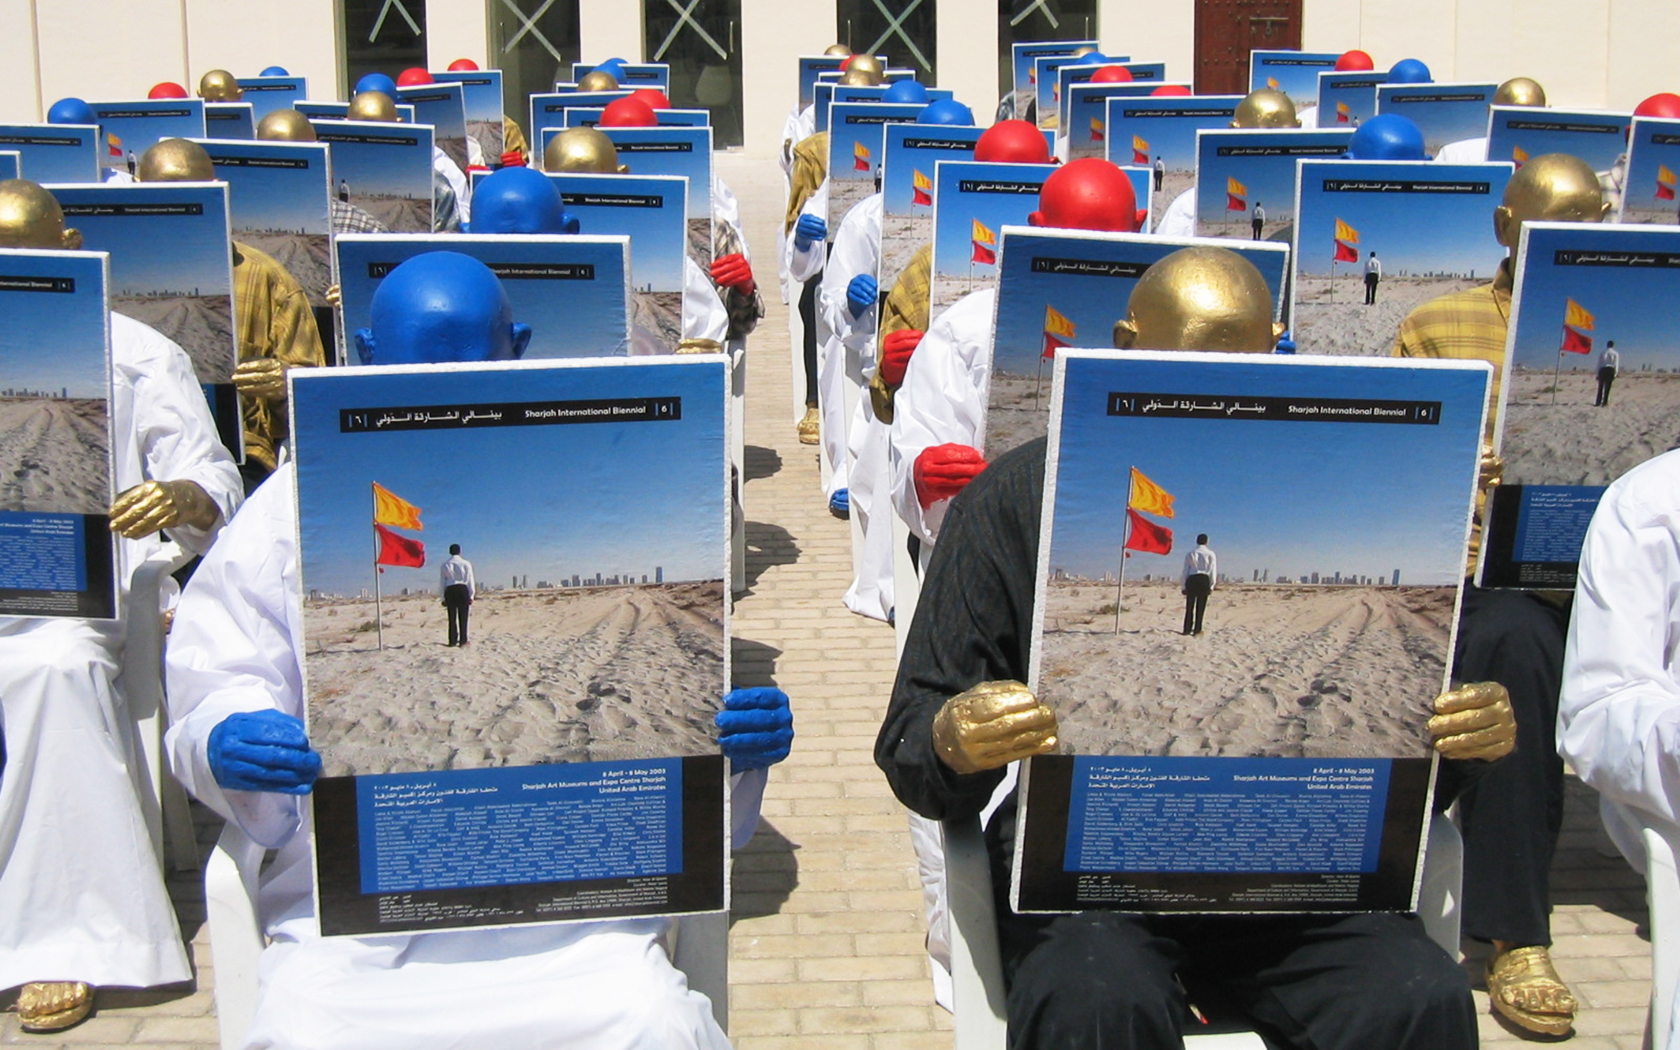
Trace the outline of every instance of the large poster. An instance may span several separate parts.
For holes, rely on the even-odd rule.
[[[999,233],[1005,225],[1027,225],[1031,213],[1038,209],[1038,197],[1044,181],[1055,171],[1055,166],[967,161],[939,161],[934,175],[936,184],[929,321],[938,317],[944,309],[974,291],[995,287],[998,277],[997,257]]]
[[[897,104],[836,102],[832,107],[830,115],[827,222],[830,231],[836,231],[853,206],[878,190],[885,143],[884,131],[887,125],[913,123],[924,107],[918,104]]]
[[[472,165],[468,148],[468,132],[463,85],[456,83],[435,83],[398,88],[398,100],[414,107],[414,122],[432,126],[435,145],[464,172]]]
[[[838,71],[845,56],[820,55],[822,56],[798,56],[798,109],[801,111],[813,105],[815,98],[815,88],[819,73]]]
[[[477,143],[487,163],[497,163],[505,149],[505,123],[503,89],[503,76],[501,70],[440,71],[432,75],[439,82],[460,84],[463,92],[467,136]]]
[[[1087,83],[1070,85],[1064,105],[1067,114],[1062,123],[1062,134],[1065,138],[1067,161],[1088,156],[1101,157],[1107,153],[1107,110],[1111,98],[1132,98],[1149,96],[1162,86],[1157,80],[1133,83]],[[1187,91],[1190,85],[1183,85]]]
[[[115,549],[107,512],[114,495],[110,412],[111,376],[106,296],[107,256],[96,252],[0,250],[0,381],[0,525],[0,616],[67,616],[97,619],[116,618]]]
[[[1272,294],[1274,319],[1282,319],[1288,282],[1289,246],[1272,242],[1229,242],[1192,238],[1174,239],[1145,235],[1008,226],[1001,230],[998,291],[993,320],[993,340],[986,384],[986,414],[980,447],[989,460],[1048,432],[1054,356],[1065,347],[1111,345],[1114,323],[1124,319],[1132,289],[1152,264],[1183,248],[1198,245],[1228,246],[1257,267]]]
[[[1414,308],[1441,295],[1491,283],[1507,253],[1494,236],[1492,218],[1513,171],[1509,164],[1440,164],[1428,161],[1382,161],[1302,160],[1294,229],[1292,334],[1299,352],[1313,354],[1391,356],[1398,327]]]
[[[686,213],[688,253],[701,268],[709,270],[713,259],[712,202],[712,130],[708,127],[670,127],[666,128],[601,128],[614,145],[621,163],[634,175],[679,176],[688,181]]]
[[[1360,72],[1328,72],[1319,74],[1317,126],[1323,128],[1345,127],[1354,128],[1377,113],[1377,87],[1385,82],[1387,72],[1379,71]]]
[[[1292,238],[1298,160],[1340,158],[1346,153],[1353,132],[1346,130],[1263,130],[1229,129],[1198,131],[1196,178],[1196,231],[1199,236],[1257,240],[1276,239],[1287,242]]]
[[[1179,195],[1196,189],[1197,133],[1202,130],[1228,129],[1241,96],[1209,96],[1111,99],[1108,103],[1105,130],[1107,159],[1116,164],[1149,166],[1155,171],[1151,209],[1160,216]]]
[[[242,100],[252,105],[255,119],[259,122],[271,112],[295,107],[296,103],[308,98],[306,77],[288,75],[238,78],[237,82],[242,90]]]
[[[110,309],[148,325],[182,347],[202,384],[230,384],[238,355],[233,303],[233,267],[226,183],[168,183],[47,186],[63,209],[66,225],[79,229],[87,250],[108,252]]]
[[[676,176],[608,175],[577,173],[549,173],[560,189],[566,212],[578,219],[582,230],[594,236],[626,236],[633,246],[630,264],[633,295],[633,325],[665,353],[674,350],[683,338],[682,320],[688,240],[687,197],[690,188],[687,180]]]
[[[1012,91],[1003,101],[1009,115],[1016,119],[1034,119],[1032,112],[1036,105],[1037,79],[1037,59],[1044,57],[1056,57],[1071,56],[1076,49],[1097,47],[1097,40],[1072,40],[1066,41],[1024,42],[1011,44]]]
[[[565,128],[550,127],[544,130],[543,137],[544,146],[561,131],[571,127],[598,127],[606,107],[569,107],[564,110],[563,116]],[[686,110],[672,109],[660,109],[655,111],[656,127],[710,127],[710,111],[703,109]]]
[[[1540,587],[1572,587],[1584,532],[1604,486],[1649,458],[1680,445],[1680,341],[1675,334],[1672,305],[1680,295],[1680,229],[1646,225],[1525,223],[1516,269],[1495,442],[1505,463],[1504,479],[1511,491],[1494,510],[1484,542],[1482,578],[1490,583]]]
[[[206,138],[205,103],[197,98],[160,101],[107,102],[91,104],[107,146],[102,162],[105,167],[135,173],[138,159],[153,145],[166,138]]]
[[[1053,130],[1059,127],[1062,83],[1059,72],[1063,67],[1084,67],[1088,77],[1102,65],[1092,63],[1088,56],[1069,55],[1040,56],[1034,60],[1033,86],[1033,105],[1036,109],[1036,123],[1040,128]],[[1106,56],[1110,61],[1101,64],[1125,64],[1130,62],[1130,56]]]
[[[1447,687],[1490,372],[1481,362],[1350,361],[1276,356],[1069,351],[1057,357],[1029,685],[1059,718],[1057,752],[1028,761],[1014,867],[1013,901],[1019,911],[1324,912],[1412,909],[1429,811],[1433,766],[1425,725],[1433,698]]]
[[[709,359],[303,370],[292,383],[308,731],[324,765],[313,792],[317,900],[322,933],[355,935],[722,910],[726,907],[726,771],[712,723],[729,679],[726,593],[728,508],[725,362]]]
[[[1277,49],[1255,49],[1250,52],[1250,92],[1265,88],[1281,91],[1290,98],[1298,111],[1318,104],[1319,76],[1320,72],[1333,72],[1341,56],[1337,53],[1321,52],[1307,52]]]
[[[566,90],[553,93],[531,95],[529,101],[529,142],[541,142],[543,130],[550,127],[565,128],[565,110],[570,107],[602,107],[619,98],[627,97],[632,91],[588,92]]]
[[[1629,139],[1628,130],[1632,119],[1628,114],[1597,111],[1572,111],[1518,107],[1494,106],[1487,120],[1488,160],[1515,162],[1518,167],[1529,158],[1551,153],[1563,153],[1577,156],[1603,176],[1625,163]]]
[[[1632,119],[1618,221],[1623,223],[1673,225],[1680,224],[1680,150],[1680,120],[1637,117]]]
[[[1398,114],[1412,120],[1423,133],[1426,153],[1433,156],[1449,143],[1480,137],[1485,133],[1489,111],[1497,84],[1385,84],[1377,87],[1377,112]],[[1505,159],[1489,154],[1489,160]]]
[[[0,149],[20,154],[20,166],[36,183],[88,183],[100,181],[100,129],[93,125],[52,125],[0,124]]]
[[[391,270],[414,256],[437,251],[453,251],[475,258],[497,274],[512,306],[514,322],[530,327],[532,333],[524,360],[623,356],[628,353],[630,333],[629,279],[629,241],[628,237],[521,235],[412,234],[346,234],[335,239],[334,275],[340,287],[338,355],[341,363],[376,364],[362,358],[355,341],[356,331],[372,326],[372,297]]]
[[[333,191],[339,200],[357,206],[385,224],[391,232],[431,232],[433,219],[432,166],[433,134],[431,126],[319,119],[311,121],[319,141],[330,146]]]
[[[203,141],[218,178],[228,183],[230,224],[234,237],[275,258],[306,291],[312,306],[324,306],[332,279],[329,241],[332,229],[329,201],[330,184],[327,146],[317,143],[271,141],[251,142]]]
[[[227,140],[254,140],[256,136],[256,119],[252,104],[241,102],[205,103],[206,137]]]

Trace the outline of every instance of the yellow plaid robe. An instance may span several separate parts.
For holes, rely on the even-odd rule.
[[[931,271],[932,243],[919,247],[895,282],[882,305],[878,331],[882,346],[886,336],[901,330],[926,331],[930,319]],[[893,397],[896,388],[889,388],[876,372],[868,384],[873,412],[881,422],[891,424],[893,417]]]
[[[240,362],[272,357],[289,367],[320,367],[326,363],[321,339],[305,293],[293,277],[273,258],[243,243],[234,243],[234,306]],[[241,397],[246,456],[271,470],[277,465],[276,448],[287,437],[287,416],[285,402]]]
[[[799,142],[794,148],[793,166],[790,175],[790,188],[784,223],[784,234],[790,234],[800,215],[805,203],[827,178],[827,161],[829,146],[829,136],[827,132],[818,132]]]

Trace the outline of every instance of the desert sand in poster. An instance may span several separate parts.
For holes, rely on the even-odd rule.
[[[699,582],[645,586],[481,592],[471,607],[471,645],[446,647],[446,615],[436,594],[384,597],[384,651],[377,650],[373,601],[365,599],[316,599],[305,602],[310,739],[324,756],[323,776],[495,767],[577,761],[610,761],[714,752],[716,687],[723,674],[722,582]]]
[[[297,234],[280,231],[234,230],[235,239],[273,257],[306,290],[312,306],[327,306],[324,292],[332,285],[330,237],[326,234]]]
[[[1301,354],[1391,357],[1397,332],[1403,320],[1417,307],[1439,296],[1489,283],[1483,280],[1446,277],[1383,277],[1378,284],[1375,304],[1364,306],[1365,286],[1360,264],[1348,264],[1349,273],[1332,278],[1320,276],[1300,276],[1296,297],[1292,336]]]
[[[1624,371],[1613,382],[1608,405],[1594,408],[1598,381],[1593,373],[1564,371],[1558,378],[1554,405],[1552,372],[1516,368],[1510,375],[1500,451],[1506,463],[1505,480],[1509,483],[1605,485],[1633,467],[1680,444],[1680,373]]]
[[[930,323],[946,309],[972,292],[996,287],[997,275],[995,268],[990,274],[983,274],[951,276],[936,274],[931,284],[930,295]]]
[[[932,215],[924,213],[919,215],[882,215],[881,261],[879,265],[878,278],[883,298],[890,291],[918,249],[931,242],[933,230]]]
[[[990,460],[1033,439],[1047,436],[1050,415],[1052,366],[1047,360],[1042,377],[994,371],[989,378],[984,442],[986,458]]]
[[[230,383],[236,355],[234,339],[231,296],[194,296],[180,295],[136,296],[114,295],[110,301],[113,310],[149,326],[181,346],[191,360],[200,383]]]
[[[697,219],[691,218],[686,221],[687,241],[687,248],[689,256],[701,269],[709,271],[713,258],[713,238],[710,218]]]
[[[1672,225],[1680,224],[1680,212],[1672,205],[1660,208],[1637,207],[1630,204],[1624,206],[1618,221],[1624,224],[1639,224]]]
[[[649,332],[667,352],[673,352],[683,338],[682,325],[683,292],[632,292],[631,301],[633,326]]]
[[[469,119],[466,122],[468,137],[477,142],[487,160],[498,159],[505,150],[504,130],[502,121],[492,121]]]
[[[1181,169],[1167,168],[1163,174],[1161,187],[1153,191],[1150,207],[1154,222],[1159,223],[1166,213],[1170,205],[1186,192],[1194,192],[1196,185],[1196,174],[1194,169]]]
[[[1039,696],[1058,713],[1062,753],[1165,756],[1276,757],[1422,757],[1428,753],[1424,726],[1432,699],[1440,692],[1455,591],[1450,587],[1311,586],[1229,583],[1220,585],[1208,599],[1204,635],[1189,637],[1180,634],[1184,605],[1177,581],[1126,581],[1120,636],[1115,635],[1115,584],[1088,580],[1053,580],[1047,588]]]
[[[351,191],[349,203],[367,212],[386,226],[390,233],[432,233],[431,214],[431,202],[425,199],[401,197],[382,194],[362,194]]]
[[[25,397],[0,397],[0,510],[90,514],[105,514],[109,504],[107,413],[104,399]]]

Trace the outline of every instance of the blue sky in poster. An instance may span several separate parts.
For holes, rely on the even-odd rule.
[[[0,150],[17,151],[22,155],[22,166],[32,180],[42,184],[98,181],[100,163],[97,142],[99,132],[97,127],[90,125],[36,125],[0,124]]]
[[[21,173],[21,156],[19,152],[0,150],[0,180],[19,178]]]
[[[1250,90],[1269,87],[1282,91],[1289,96],[1299,110],[1316,104],[1318,93],[1318,73],[1333,70],[1341,54],[1324,52],[1308,52],[1281,50],[1254,50],[1250,57]]]
[[[1680,369],[1680,337],[1674,325],[1674,304],[1680,300],[1680,228],[1650,225],[1532,224],[1526,226],[1528,258],[1519,276],[1520,303],[1514,304],[1511,367],[1548,370],[1561,362],[1563,370],[1596,370],[1596,353],[1607,340],[1615,340],[1623,371]],[[1570,297],[1594,316],[1593,353],[1558,355],[1567,301]],[[1580,251],[1614,262],[1618,253],[1632,253],[1667,265],[1566,265],[1558,262],[1558,251]]]
[[[1293,211],[1297,161],[1312,156],[1338,156],[1346,150],[1352,131],[1286,130],[1230,130],[1203,132],[1199,135],[1197,177],[1197,225],[1234,223],[1236,227],[1246,227],[1257,203],[1264,205],[1270,223]],[[1229,179],[1234,178],[1247,189],[1246,211],[1227,210]],[[1264,154],[1220,155],[1219,150],[1266,150]]]
[[[388,568],[382,585],[393,592],[403,586],[437,587],[437,569],[452,542],[461,544],[480,581],[504,583],[515,574],[553,581],[576,574],[647,573],[663,567],[665,581],[720,579],[725,574],[725,378],[721,361],[497,368],[480,366],[456,371],[323,370],[297,382],[293,392],[304,588],[349,595],[372,586],[371,483],[376,482],[420,508],[423,531],[398,530],[427,545],[424,568]],[[681,420],[340,433],[339,409],[508,403],[638,397],[682,398]]]
[[[940,162],[935,173],[936,197],[933,264],[935,274],[952,277],[995,273],[995,265],[972,262],[973,223],[976,219],[998,236],[1005,225],[1026,225],[1030,213],[1038,208],[1037,188],[1056,168],[1052,165],[1040,165],[947,161]],[[1007,187],[1007,193],[986,187]]]
[[[1071,55],[1073,51],[1083,47],[1097,47],[1097,40],[1073,40],[1067,41],[1012,43],[1012,73],[1015,90],[1023,92],[1032,90],[1034,85],[1035,62],[1036,58]]]
[[[1377,88],[1377,113],[1398,113],[1412,120],[1423,131],[1426,152],[1433,156],[1445,144],[1486,135],[1488,112],[1497,84],[1485,84],[1402,84],[1382,85]]]
[[[1129,83],[1077,84],[1070,86],[1065,106],[1067,117],[1063,129],[1068,138],[1070,151],[1076,156],[1082,148],[1088,155],[1101,155],[1103,143],[1094,139],[1093,120],[1104,123],[1106,129],[1108,98],[1129,97],[1147,96],[1162,85],[1160,80]]]
[[[171,294],[208,296],[231,294],[231,255],[225,185],[218,183],[176,183],[54,187],[52,192],[66,212],[66,223],[82,232],[85,250],[110,252],[111,295]],[[171,206],[199,207],[201,214],[90,214],[85,209]]]
[[[463,89],[463,103],[466,119],[499,122],[504,119],[502,72],[498,70],[479,70],[475,71],[449,71],[433,73],[434,79],[442,83],[459,83]]]
[[[1624,193],[1624,207],[1632,209],[1651,209],[1663,211],[1670,223],[1680,221],[1680,199],[1661,199],[1657,191],[1659,170],[1663,166],[1680,175],[1680,120],[1663,120],[1648,118],[1638,118],[1634,121]],[[1670,179],[1670,184],[1680,180]]]
[[[619,153],[619,163],[628,166],[630,174],[676,176],[689,179],[687,213],[689,218],[706,219],[711,218],[712,133],[710,127],[688,128],[605,128],[601,129],[614,143]]]
[[[914,175],[919,171],[931,181],[935,172],[935,164],[941,160],[971,160],[974,144],[986,129],[981,127],[904,125],[886,125],[882,190],[884,215],[932,214],[931,205],[914,205]]]
[[[580,233],[597,236],[627,236],[633,246],[631,260],[633,288],[661,292],[682,292],[686,246],[686,179],[659,176],[550,173],[562,192],[567,213],[580,219]],[[638,203],[620,203],[615,198],[631,198]]]
[[[1151,165],[1158,154],[1169,170],[1193,171],[1196,163],[1196,132],[1203,129],[1228,129],[1236,105],[1243,96],[1171,97],[1110,101],[1107,106],[1108,159],[1116,163],[1134,163],[1132,136],[1139,136],[1147,144]]]
[[[106,301],[103,292],[103,259],[89,253],[0,251],[0,314],[7,319],[0,327],[0,388],[56,391],[67,388],[70,397],[105,399],[108,395],[108,371],[105,339]],[[11,279],[20,278],[67,278],[75,281],[73,293],[10,290]]]
[[[207,137],[222,139],[255,140],[256,119],[253,114],[253,107],[248,103],[208,103],[205,108]]]
[[[229,183],[230,218],[234,229],[285,230],[322,234],[331,233],[328,204],[327,147],[317,143],[267,142],[206,142],[205,147],[216,167],[216,175]]]
[[[873,103],[842,103],[833,105],[830,116],[830,130],[829,177],[831,181],[872,181],[883,159],[884,147],[884,129],[887,123],[912,123],[923,109],[921,105]],[[867,152],[859,153],[859,145]],[[858,170],[859,164],[864,165],[864,170]]]
[[[165,138],[206,138],[203,102],[197,99],[93,103],[92,107],[105,134],[119,137],[124,155],[131,150],[138,158],[151,146]],[[111,165],[119,164],[119,158],[109,156],[105,162]]]
[[[1042,352],[1046,306],[1052,307],[1076,325],[1071,344],[1080,347],[1111,346],[1113,323],[1122,318],[1137,276],[1051,271],[1048,260],[1074,260],[1105,264],[1136,264],[1143,268],[1190,244],[1208,242],[1143,235],[1109,234],[1010,227],[1003,232],[992,370],[1035,375]],[[1220,242],[1257,265],[1272,292],[1275,317],[1280,310],[1289,251],[1286,245],[1264,242]],[[1036,273],[1033,260],[1047,260]]]
[[[1531,157],[1557,152],[1572,154],[1587,162],[1596,172],[1608,171],[1627,146],[1624,131],[1630,123],[1630,115],[1587,111],[1541,110],[1518,107],[1499,107],[1493,111],[1491,126],[1481,134],[1488,134],[1488,159],[1502,161],[1513,160],[1513,148],[1520,148]]]
[[[352,194],[381,195],[431,201],[431,187],[433,135],[430,125],[400,125],[332,120],[316,120],[311,122],[324,142],[330,137],[351,136],[358,141],[330,141],[331,177],[335,193],[341,181],[348,181]]]
[[[625,238],[524,236],[430,235],[374,235],[345,236],[334,240],[342,293],[344,328],[347,335],[371,324],[371,299],[381,280],[370,264],[395,264],[426,252],[444,250],[462,253],[491,265],[516,264],[551,266],[584,265],[594,267],[593,279],[502,279],[502,284],[513,308],[513,319],[534,329],[526,359],[617,355],[623,352],[629,329],[625,267],[629,249]],[[360,364],[353,342],[347,342],[349,364]]]
[[[299,76],[280,77],[256,77],[238,78],[238,82],[244,92],[243,101],[252,104],[255,118],[258,122],[270,112],[281,109],[292,108],[297,101],[308,98],[306,78]]]
[[[399,101],[413,106],[415,111],[414,122],[433,125],[435,136],[445,138],[461,138],[466,136],[466,120],[462,86],[454,83],[435,83],[398,88]]]
[[[1302,161],[1301,205],[1296,217],[1299,272],[1310,275],[1329,275],[1338,218],[1359,232],[1356,248],[1362,261],[1375,250],[1386,277],[1451,271],[1490,281],[1507,252],[1493,236],[1492,217],[1512,173],[1509,165],[1445,165],[1427,162]],[[1349,182],[1376,184],[1421,184],[1416,191],[1325,191],[1325,185]],[[1443,184],[1487,187],[1480,193],[1441,192]],[[1339,264],[1342,274],[1351,272],[1346,262]]]
[[[799,106],[801,110],[813,104],[815,99],[814,91],[819,72],[837,70],[844,57],[823,55],[825,56],[800,56],[798,60],[798,90]]]
[[[1376,88],[1385,80],[1386,72],[1382,71],[1321,73],[1318,79],[1319,126],[1327,128],[1345,124],[1351,127],[1353,123],[1364,121],[1376,114]],[[1337,121],[1337,102],[1346,104],[1348,121]]]
[[[1266,356],[1192,360],[1125,355],[1122,359],[1084,359],[1068,356],[1050,564],[1077,575],[1098,577],[1119,567],[1131,466],[1174,495],[1176,517],[1159,522],[1174,531],[1174,550],[1167,556],[1133,552],[1127,575],[1177,574],[1198,533],[1208,533],[1224,574],[1247,578],[1253,569],[1270,569],[1273,576],[1343,572],[1385,577],[1398,568],[1404,585],[1454,585],[1462,575],[1468,511],[1478,454],[1486,371],[1473,368],[1397,368],[1386,363],[1316,364],[1313,359]],[[1439,425],[1109,417],[1107,394],[1114,391],[1177,394],[1438,400],[1443,406]]]

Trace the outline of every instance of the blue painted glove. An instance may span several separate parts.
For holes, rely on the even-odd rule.
[[[829,499],[829,510],[835,515],[842,518],[849,518],[849,489],[842,488],[837,490]]]
[[[731,690],[724,698],[724,709],[715,716],[720,732],[719,744],[735,773],[768,767],[788,757],[794,735],[792,714],[787,695],[773,686]]]
[[[310,748],[303,724],[299,719],[273,710],[231,714],[213,729],[209,737],[208,760],[214,779],[224,790],[266,791],[299,795],[309,793],[321,769],[321,757]]]
[[[1292,338],[1292,332],[1286,331],[1281,336],[1275,346],[1273,352],[1276,354],[1287,354],[1292,355],[1297,353],[1297,347]]]
[[[577,235],[580,231],[580,221],[578,217],[569,213],[562,213],[561,233],[569,235]]]
[[[796,247],[803,251],[809,248],[812,243],[826,240],[827,228],[825,220],[818,216],[810,214],[802,214],[794,227],[795,243]]]
[[[872,274],[858,274],[849,283],[847,289],[847,301],[849,311],[854,318],[861,317],[866,310],[875,305],[879,292],[877,280]]]

